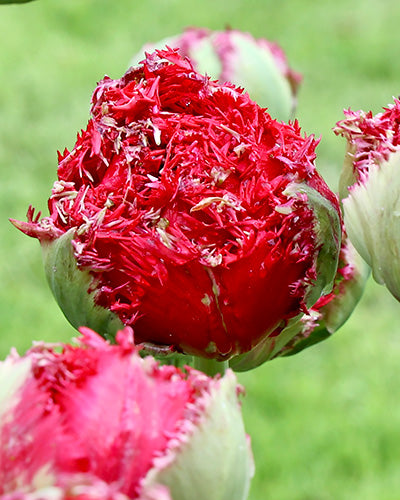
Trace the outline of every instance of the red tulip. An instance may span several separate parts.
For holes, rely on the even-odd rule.
[[[13,221],[23,232],[40,240],[45,256],[46,273],[54,293],[66,316],[76,326],[86,325],[105,335],[113,335],[120,325],[133,325],[136,341],[170,346],[177,351],[221,360],[249,351],[266,337],[314,304],[323,293],[329,293],[335,276],[340,245],[340,217],[337,199],[317,172],[314,165],[316,141],[313,137],[302,137],[298,124],[279,123],[241,91],[229,84],[221,85],[195,72],[190,63],[173,51],[159,51],[148,56],[140,67],[129,70],[120,80],[104,79],[94,91],[91,119],[72,150],[60,155],[58,174],[49,202],[50,216],[39,220],[30,209],[28,223]]]

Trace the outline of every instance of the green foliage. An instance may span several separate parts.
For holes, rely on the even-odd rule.
[[[317,163],[331,186],[336,188],[346,145],[330,131],[341,117],[343,107],[371,109],[375,113],[400,93],[400,68],[398,61],[400,3],[394,0],[327,0],[323,2],[286,0],[201,0],[117,0],[42,0],[19,6],[1,6],[0,28],[4,42],[0,51],[2,86],[0,96],[0,260],[0,316],[2,320],[1,353],[5,355],[13,344],[22,352],[33,340],[67,341],[74,334],[55,302],[45,280],[39,244],[21,234],[8,223],[8,217],[23,219],[30,203],[46,212],[46,202],[56,174],[57,150],[73,146],[77,130],[86,125],[91,92],[105,73],[115,78],[120,77],[133,54],[147,41],[155,41],[179,32],[188,24],[220,30],[228,25],[278,42],[286,51],[292,66],[304,75],[297,116],[304,131],[322,137]],[[367,292],[349,322],[330,339],[293,357],[275,360],[240,377],[248,392],[243,404],[248,432],[252,435],[257,470],[250,496],[250,500],[397,500],[400,487],[400,412],[398,382],[400,378],[400,328],[396,320],[400,307],[384,288],[370,282]]]

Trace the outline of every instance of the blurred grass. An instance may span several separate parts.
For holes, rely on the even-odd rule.
[[[46,211],[46,203],[55,175],[58,149],[73,146],[77,130],[86,125],[90,96],[96,82],[106,74],[117,79],[123,73],[130,58],[144,42],[157,40],[181,31],[187,24],[218,29],[229,26],[277,41],[285,50],[293,67],[304,74],[297,115],[304,131],[323,137],[318,150],[318,166],[335,190],[343,155],[344,143],[333,135],[330,128],[341,118],[343,107],[370,109],[375,113],[400,93],[399,32],[400,4],[395,0],[327,0],[320,2],[309,0],[229,0],[148,0],[144,2],[129,0],[39,0],[31,4],[0,7],[0,28],[2,35],[0,58],[1,91],[0,96],[0,316],[2,323],[0,350],[3,357],[13,344],[22,352],[34,339],[67,340],[74,334],[55,304],[43,277],[39,244],[16,231],[7,221],[8,217],[23,219],[29,204]],[[251,500],[300,500],[397,500],[400,496],[400,407],[399,403],[400,347],[399,306],[384,289],[370,282],[365,295],[348,323],[330,340],[290,359],[276,360],[240,377],[248,392],[243,405],[247,428],[252,437],[257,471],[251,490]]]

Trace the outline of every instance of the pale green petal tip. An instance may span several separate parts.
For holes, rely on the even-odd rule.
[[[356,148],[354,145],[347,143],[347,147],[344,160],[342,169],[339,180],[339,198],[342,200],[349,195],[349,188],[354,185],[357,180],[357,176],[355,171],[353,162],[354,160],[354,153],[356,152]]]
[[[0,418],[11,408],[18,403],[20,395],[20,389],[29,377],[31,369],[31,360],[26,358],[15,358],[10,356],[0,363]]]
[[[94,292],[88,292],[92,287],[93,279],[89,272],[78,269],[71,242],[74,236],[74,228],[58,238],[50,241],[42,242],[43,257],[45,272],[49,285],[57,302],[68,321],[77,329],[83,325],[91,328],[106,338],[113,339],[117,331],[123,328],[123,324],[116,315],[107,309],[95,304]]]
[[[161,484],[169,488],[173,500],[187,500],[212,498],[212,500],[246,500],[248,493],[251,479],[254,473],[254,466],[248,439],[245,432],[241,411],[237,396],[237,381],[232,371],[228,370],[223,378],[213,380],[213,384],[205,406],[205,412],[200,417],[200,421],[194,424],[192,432],[177,445],[177,449],[171,449],[168,456],[156,459],[153,468],[149,471],[142,485],[146,488],[153,484]]]

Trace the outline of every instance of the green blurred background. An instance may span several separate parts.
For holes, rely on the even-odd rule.
[[[3,357],[14,344],[21,353],[34,340],[68,340],[74,333],[58,309],[44,280],[39,244],[15,230],[8,221],[9,217],[24,219],[29,203],[46,212],[46,202],[56,174],[57,150],[73,146],[77,131],[86,125],[91,94],[96,82],[106,74],[117,79],[124,72],[131,57],[144,43],[175,34],[190,25],[219,29],[229,26],[278,42],[286,52],[292,67],[304,75],[297,115],[304,131],[323,137],[318,150],[318,166],[335,191],[345,144],[330,131],[346,107],[370,109],[375,113],[400,93],[400,2],[396,0],[145,0],[38,0],[32,4],[0,6],[0,86],[0,316],[2,323],[0,348]],[[247,429],[251,435],[257,469],[250,495],[250,500],[398,500],[400,496],[400,327],[398,321],[400,307],[383,288],[370,281],[365,294],[350,320],[332,339],[292,358],[276,360],[240,377],[247,390],[243,405]]]

